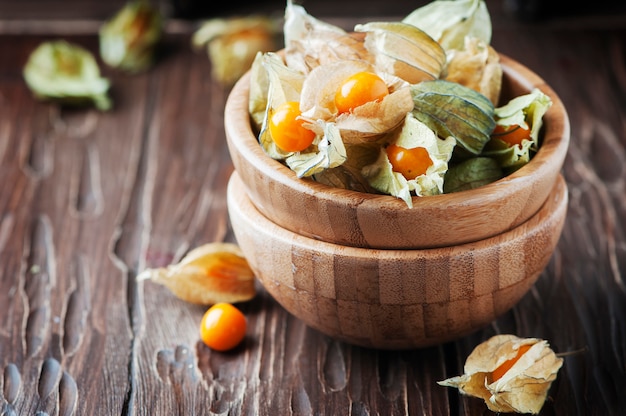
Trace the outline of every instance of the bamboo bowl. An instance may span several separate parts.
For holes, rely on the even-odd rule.
[[[406,250],[358,248],[321,241],[290,231],[265,217],[254,205],[240,176],[235,171],[229,182],[227,196],[229,213],[236,239],[257,276],[265,288],[286,310],[312,327],[334,338],[361,346],[385,349],[403,349],[429,346],[456,339],[481,328],[515,305],[534,283],[547,264],[560,236],[567,210],[567,188],[562,176],[558,177],[544,204],[529,220],[511,230],[483,240],[442,248]]]
[[[408,208],[404,202],[392,196],[369,194],[330,187],[310,180],[297,178],[293,171],[265,154],[251,128],[248,110],[249,74],[243,77],[234,87],[227,101],[225,112],[225,130],[231,158],[251,201],[259,212],[276,224],[297,234],[332,243],[357,247],[389,249],[409,249],[443,247],[482,240],[513,229],[535,215],[552,191],[565,157],[569,141],[569,123],[566,111],[556,93],[540,78],[530,70],[506,56],[501,56],[504,73],[502,97],[506,99],[529,92],[536,87],[552,98],[553,104],[545,116],[543,140],[539,151],[528,164],[516,172],[498,181],[474,190],[421,198],[413,197],[413,208]]]

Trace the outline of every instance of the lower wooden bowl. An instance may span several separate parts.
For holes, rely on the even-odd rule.
[[[227,193],[229,215],[237,241],[257,276],[266,289],[286,310],[312,327],[334,338],[358,345],[383,349],[404,349],[429,346],[456,339],[481,328],[514,306],[530,288],[547,265],[558,241],[566,215],[568,195],[566,185],[560,174],[546,202],[534,216],[514,229],[480,241],[440,248],[408,250],[356,248],[317,240],[292,232],[267,219],[251,202],[239,176],[235,171],[230,180]]]

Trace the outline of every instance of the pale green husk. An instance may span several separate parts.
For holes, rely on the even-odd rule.
[[[463,50],[465,37],[472,37],[479,38],[487,44],[491,42],[492,30],[491,20],[486,5],[483,0],[437,0],[417,9],[404,18],[402,22],[414,25],[427,33],[441,44],[445,50]]]
[[[539,148],[539,135],[543,122],[543,117],[552,104],[551,98],[538,89],[534,89],[531,93],[514,98],[505,105],[494,110],[497,124],[506,127],[513,125],[517,125],[530,129],[530,140],[523,140],[520,146],[511,146],[497,138],[493,138],[486,144],[484,155],[495,158],[503,168],[510,172],[518,169],[529,161]]]
[[[162,36],[163,19],[157,9],[152,6],[146,1],[139,0],[128,2],[112,19],[104,23],[99,31],[100,53],[103,61],[109,66],[133,73],[146,70],[153,64],[155,48]]]
[[[412,193],[418,196],[435,195],[443,192],[444,176],[455,145],[455,140],[452,136],[442,140],[427,126],[415,118],[412,114],[408,113],[404,124],[398,135],[391,143],[407,149],[422,147],[426,149],[433,163],[427,170],[425,174],[414,179],[408,180],[401,174],[394,171],[384,148],[381,148],[378,159],[372,164],[363,168],[363,174],[368,180],[371,186],[381,192],[395,196],[405,201],[409,207],[412,207]]]
[[[41,43],[31,54],[23,70],[23,75],[28,86],[37,98],[48,100],[54,100],[65,104],[76,105],[92,104],[101,110],[109,110],[113,104],[107,94],[110,85],[109,81],[101,76],[97,62],[89,51],[77,45],[60,40]]]
[[[415,106],[413,113],[416,118],[423,122],[436,132],[441,137],[454,137],[462,148],[471,154],[478,155],[488,141],[495,126],[493,116],[494,108],[490,100],[480,93],[456,83],[442,80],[423,82],[411,87]]]

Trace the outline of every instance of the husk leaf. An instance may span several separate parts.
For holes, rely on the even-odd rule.
[[[163,20],[160,12],[147,1],[141,0],[135,0],[127,3],[108,21],[103,24],[99,32],[100,53],[103,61],[109,66],[133,73],[146,70],[153,64],[156,47],[161,38],[163,29]]]
[[[563,363],[550,348],[547,341],[534,338],[520,338],[513,335],[497,335],[477,346],[467,359],[464,368],[464,374],[438,382],[439,385],[458,388],[461,393],[483,399],[490,410],[496,412],[539,413],[545,401],[549,389]],[[524,345],[531,346],[512,366],[499,380],[492,381],[492,373],[508,360],[515,359],[518,355],[519,349]]]
[[[216,18],[205,21],[192,37],[192,44],[196,49],[206,47],[211,62],[212,77],[225,86],[231,86],[250,68],[255,59],[257,53],[277,50],[279,43],[277,36],[279,29],[275,22],[268,17],[252,15],[242,17]]]
[[[43,42],[31,53],[23,70],[23,76],[28,86],[36,97],[45,100],[53,100],[63,104],[76,105],[94,104],[99,110],[107,110],[111,108],[112,102],[107,94],[110,84],[109,80],[102,77],[97,63],[93,55],[87,50],[77,45],[62,40]]]
[[[439,194],[443,192],[443,180],[455,143],[454,138],[450,137],[444,140],[438,138],[436,134],[427,126],[415,118],[412,114],[408,113],[402,128],[398,130],[397,134],[390,142],[407,149],[422,147],[426,149],[433,163],[427,170],[425,174],[419,176],[414,179],[407,180],[402,174],[394,171],[384,148],[380,150],[379,156],[374,163],[363,168],[362,173],[372,187],[380,192],[394,196],[405,201],[408,207],[412,207],[412,195],[422,196]]]
[[[529,161],[539,148],[539,135],[543,122],[543,117],[552,104],[551,99],[537,88],[530,93],[514,98],[505,105],[495,109],[496,124],[505,127],[517,125],[530,130],[530,140],[523,140],[520,146],[516,145],[512,146],[493,135],[485,147],[484,155],[496,159],[507,173],[517,170]]]
[[[485,157],[472,158],[450,167],[446,173],[444,184],[444,193],[450,193],[474,189],[503,178],[503,172],[498,162],[491,158]]]
[[[337,60],[367,60],[369,55],[363,46],[362,39],[351,34],[336,26],[319,20],[308,14],[302,6],[294,5],[292,1],[288,0],[285,15],[284,31],[285,49],[285,60],[288,66],[303,73],[307,73],[317,66]]]
[[[467,37],[465,40],[465,46],[464,50],[450,52],[447,68],[447,74],[445,79],[452,82],[456,82],[472,89],[484,95],[495,105],[498,103],[500,95],[503,74],[499,56],[493,48],[480,39]]]
[[[437,0],[415,10],[403,19],[403,22],[414,25],[427,33],[434,39],[440,43],[445,50],[463,49],[465,37],[469,36],[481,39],[488,45],[491,40],[492,31],[491,20],[486,5],[483,0],[458,0],[454,1],[442,0]]]
[[[173,294],[182,300],[193,304],[208,305],[222,302],[233,303],[249,300],[255,296],[254,274],[238,246],[230,243],[208,243],[192,250],[178,263],[162,268],[146,269],[137,276],[138,281],[149,279],[168,288]]]
[[[400,22],[371,22],[366,24],[356,25],[355,32],[366,32],[365,47],[374,57],[376,67],[385,72],[395,75],[404,80],[413,84],[426,80],[433,80],[439,78],[446,64],[446,55],[441,46],[426,33],[412,25]]]
[[[445,138],[451,136],[455,138],[460,146],[471,154],[478,155],[490,138],[490,134],[496,125],[493,116],[494,106],[487,97],[469,88],[456,83],[441,80],[423,82],[411,87],[415,107],[413,115],[432,129],[441,137]]]

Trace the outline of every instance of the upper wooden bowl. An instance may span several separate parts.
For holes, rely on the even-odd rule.
[[[288,230],[269,220],[254,207],[236,171],[230,179],[227,193],[229,215],[238,243],[263,286],[285,309],[312,327],[334,338],[362,346],[389,349],[415,348],[438,344],[458,338],[483,327],[516,304],[533,284],[547,264],[559,239],[567,209],[567,187],[560,175],[544,204],[529,220],[511,230],[483,240],[451,247],[413,250],[374,249],[351,247],[315,240]]]
[[[259,144],[251,128],[248,110],[249,73],[234,86],[225,106],[225,130],[231,158],[253,204],[265,216],[275,223],[297,234],[337,244],[371,248],[424,248],[441,247],[481,240],[515,228],[535,214],[546,200],[552,189],[562,166],[569,142],[569,123],[566,111],[556,93],[540,78],[530,70],[506,56],[501,56],[504,73],[502,97],[507,99],[530,92],[535,86],[552,98],[553,104],[544,117],[544,134],[540,150],[528,164],[514,173],[498,181],[474,190],[442,195],[413,198],[413,208],[408,208],[404,202],[392,196],[369,194],[335,188],[306,179],[299,179],[289,168],[267,156]]]

